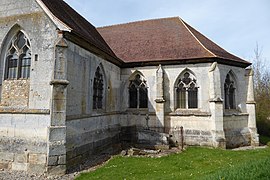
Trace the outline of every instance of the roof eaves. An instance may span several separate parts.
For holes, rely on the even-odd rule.
[[[77,32],[71,31],[73,32],[65,32],[64,34],[64,38],[72,42],[85,49],[90,51],[94,54],[98,56],[100,56],[103,54],[102,58],[107,60],[120,67],[121,67],[124,62],[125,61],[123,61],[115,55],[113,54],[111,54],[105,51],[101,48],[98,47],[92,43],[87,40],[88,39],[81,36],[82,35],[75,33]]]
[[[217,57],[217,55],[216,55],[211,51],[205,47],[202,43],[202,42],[199,41],[199,40],[192,32],[186,25],[180,17],[178,17],[180,21],[189,32],[195,39],[200,45],[201,46],[214,57]]]
[[[161,60],[142,61],[135,61],[129,62],[125,61],[125,62],[123,65],[124,68],[136,67],[140,67],[158,65],[160,64],[165,65],[173,65],[184,64],[188,64],[193,63],[191,64],[208,63],[217,62],[221,64],[227,65],[231,65],[239,67],[245,68],[251,65],[251,63],[242,62],[236,61],[226,61],[229,60],[229,59],[217,57],[202,57],[204,58],[199,58],[181,59],[169,59],[165,61],[161,59]]]
[[[70,27],[66,24],[57,18],[49,9],[43,2],[42,0],[36,0],[36,1],[40,6],[43,10],[53,22],[57,27],[59,30],[71,32],[72,28]]]

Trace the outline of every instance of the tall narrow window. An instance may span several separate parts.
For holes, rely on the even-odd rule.
[[[224,87],[225,99],[225,109],[236,109],[235,96],[235,88],[236,90],[234,83],[234,82],[231,77],[230,74],[227,74],[225,81]]]
[[[20,31],[16,36],[14,36],[7,52],[6,59],[6,72],[5,79],[17,79],[21,78],[26,79],[30,77],[31,56],[30,46],[30,42],[24,34],[24,33]]]
[[[142,77],[141,75],[137,74],[133,80],[130,80],[129,91],[129,107],[132,108],[147,108],[148,106],[148,92],[146,84],[146,82]]]
[[[176,107],[178,108],[185,109],[189,109],[198,108],[198,90],[197,83],[195,77],[191,77],[194,75],[192,75],[188,72],[185,72],[182,77],[178,80],[178,82],[176,86]]]
[[[100,67],[98,67],[95,73],[93,88],[93,109],[102,109],[103,107],[103,102],[104,84],[103,75]]]

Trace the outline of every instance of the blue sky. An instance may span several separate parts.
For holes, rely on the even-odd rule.
[[[66,2],[76,10],[96,27],[142,20],[158,18],[179,16],[186,22],[226,50],[244,59],[251,61],[254,56],[254,51],[257,42],[262,52],[263,58],[270,62],[270,0],[66,0]]]

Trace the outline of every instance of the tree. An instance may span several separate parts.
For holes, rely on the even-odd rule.
[[[262,56],[262,47],[261,49],[257,43],[256,46],[254,50],[254,54],[255,56],[253,59],[254,81],[255,100],[256,102],[256,114],[258,131],[260,135],[266,136],[270,137],[270,70],[269,65],[266,60]]]

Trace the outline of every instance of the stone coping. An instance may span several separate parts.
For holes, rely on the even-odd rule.
[[[249,116],[249,114],[247,113],[242,113],[238,111],[227,111],[225,110],[223,115],[226,117],[227,116]]]
[[[88,114],[72,115],[66,117],[66,120],[69,121],[81,119],[84,119],[96,117],[100,117],[114,115],[122,115],[122,113],[118,111],[113,111],[115,112],[106,112],[98,113]]]
[[[48,114],[46,115],[50,114],[50,110],[48,109],[36,109],[20,108],[13,108],[0,106],[0,114]]]
[[[143,115],[156,116],[156,113],[154,112],[149,112],[145,110],[144,109],[140,111],[141,110],[137,110],[133,109],[135,110],[129,110],[121,112],[122,111],[103,112],[105,111],[95,111],[91,114],[87,114],[73,115],[67,116],[67,121],[69,121],[81,119],[91,118],[96,117],[100,117],[112,115]]]
[[[174,116],[211,116],[211,113],[209,112],[205,112],[198,110],[186,110],[178,109],[174,112],[172,112],[167,115]]]

